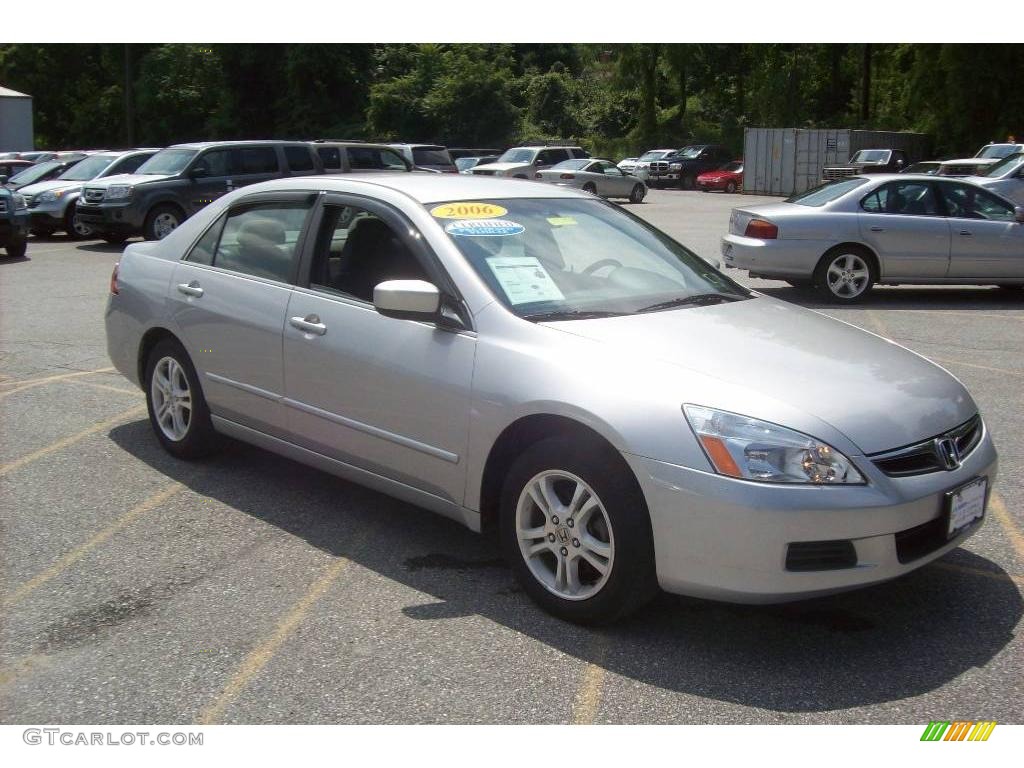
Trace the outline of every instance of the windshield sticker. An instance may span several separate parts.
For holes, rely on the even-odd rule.
[[[554,226],[563,226],[576,225],[577,221],[571,217],[548,217],[547,219],[548,223]]]
[[[442,204],[433,208],[430,212],[435,218],[448,219],[488,219],[499,218],[507,214],[507,209],[501,206],[488,203],[468,202]]]
[[[487,262],[512,305],[544,301],[563,301],[565,297],[536,257],[509,257],[488,257]]]
[[[512,221],[500,219],[473,219],[453,221],[445,226],[445,230],[449,235],[458,236],[499,237],[516,235],[520,234],[525,230],[524,226]]]

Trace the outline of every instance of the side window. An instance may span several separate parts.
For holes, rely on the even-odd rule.
[[[296,255],[296,246],[311,205],[306,202],[285,203],[279,202],[246,207],[229,212],[215,251],[214,266],[250,275],[286,282],[291,282]]]
[[[329,147],[321,146],[317,148],[317,152],[323,164],[325,170],[341,170],[341,153],[339,148],[335,147]]]
[[[305,146],[293,145],[287,145],[283,148],[286,161],[290,170],[299,172],[314,170],[314,162],[309,149]]]
[[[205,164],[208,177],[224,177],[229,175],[229,150],[211,150],[200,156],[196,161],[196,165]]]
[[[230,150],[231,156],[231,173],[241,175],[275,173],[279,171],[279,165],[274,147],[242,147]]]
[[[867,212],[900,215],[935,216],[939,214],[937,202],[931,185],[923,182],[894,182],[885,185],[863,199],[861,206]]]
[[[1013,208],[998,198],[981,189],[963,184],[942,184],[941,189],[948,213],[950,217],[1013,222],[1015,218]]]
[[[394,279],[430,279],[420,262],[388,224],[376,215],[354,206],[329,205],[325,207],[323,221],[310,276],[311,287],[372,302],[374,287],[381,282]]]
[[[614,176],[621,176],[622,174],[620,170],[615,166],[610,163],[602,163],[602,171],[605,175]]]
[[[364,170],[406,170],[406,165],[400,156],[391,150],[371,147],[347,147],[350,166],[353,171]]]
[[[114,163],[110,171],[107,175],[123,174],[134,173],[151,155],[138,154],[124,158]]]
[[[186,260],[190,262],[212,266],[217,245],[224,223],[225,217],[221,216],[217,220],[205,233],[186,256]]]

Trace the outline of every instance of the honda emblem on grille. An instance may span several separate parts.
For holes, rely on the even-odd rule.
[[[960,455],[954,439],[946,437],[935,439],[935,451],[940,460],[948,471],[957,469],[960,465]]]

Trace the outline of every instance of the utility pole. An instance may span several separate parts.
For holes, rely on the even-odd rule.
[[[872,43],[865,43],[863,49],[861,96],[861,119],[865,126],[870,117],[871,70],[872,47]]]
[[[125,42],[124,47],[124,129],[123,133],[126,147],[133,147],[135,143],[134,129],[135,119],[133,94],[134,86],[134,71],[133,53],[131,44]]]

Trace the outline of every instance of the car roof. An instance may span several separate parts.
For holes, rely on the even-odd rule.
[[[593,199],[593,195],[566,187],[521,180],[479,175],[398,173],[392,174],[355,174],[306,176],[278,179],[247,188],[262,192],[277,190],[306,190],[350,192],[352,183],[366,186],[369,194],[374,187],[389,189],[403,194],[422,204],[460,200],[529,198],[574,198]]]
[[[199,150],[211,147],[250,146],[264,146],[270,144],[308,144],[310,143],[297,140],[285,140],[269,139],[267,140],[236,140],[193,142],[180,143],[169,146],[168,148],[179,149],[194,149]]]

